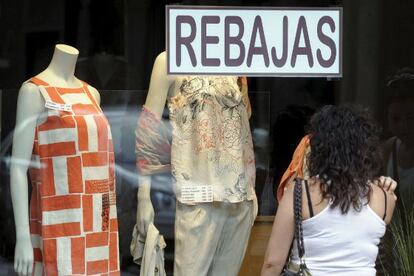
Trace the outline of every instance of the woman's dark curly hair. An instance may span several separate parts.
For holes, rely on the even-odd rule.
[[[363,203],[362,198],[367,198],[371,190],[369,182],[377,177],[382,163],[379,136],[378,138],[379,129],[372,119],[367,111],[357,107],[334,106],[330,105],[324,107],[311,118],[309,129],[311,150],[308,159],[308,167],[311,176],[316,176],[320,179],[322,193],[324,198],[330,198],[332,201],[332,208],[339,206],[343,215],[347,213],[351,206],[358,212],[361,208]]]

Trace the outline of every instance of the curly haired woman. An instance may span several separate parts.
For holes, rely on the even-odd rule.
[[[347,107],[325,106],[311,118],[309,136],[311,149],[307,161],[310,177],[309,181],[303,183],[302,202],[302,222],[306,264],[312,274],[318,276],[330,275],[343,276],[372,276],[376,275],[375,262],[378,252],[378,245],[393,214],[396,199],[392,189],[385,191],[380,186],[391,187],[397,185],[391,178],[377,177],[381,167],[381,154],[377,128],[365,111]],[[281,200],[274,223],[261,275],[280,275],[289,254],[289,249],[294,238],[293,185],[289,184]],[[291,262],[299,264],[298,254],[296,246],[292,246]]]

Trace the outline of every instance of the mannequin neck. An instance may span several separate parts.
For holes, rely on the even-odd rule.
[[[40,78],[49,83],[53,85],[64,87],[74,87],[79,86],[79,82],[74,75],[77,59],[80,52],[75,48],[67,45],[59,44],[56,45],[52,59],[48,67],[42,72],[37,76]]]

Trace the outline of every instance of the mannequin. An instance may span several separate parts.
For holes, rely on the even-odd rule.
[[[185,185],[178,185],[178,180],[175,189],[178,202],[176,217],[175,256],[174,275],[180,276],[193,275],[236,275],[241,264],[250,234],[250,229],[257,212],[256,196],[253,187],[249,186],[240,188],[247,193],[241,195],[235,195],[226,187],[227,199],[224,192],[212,189],[213,197],[206,201],[200,201],[188,202],[184,195]],[[177,136],[180,126],[174,124],[177,120],[175,111],[179,112],[180,108],[173,106],[175,102],[180,102],[185,89],[190,89],[189,94],[193,93],[192,88],[194,79],[210,92],[200,92],[200,98],[207,96],[199,102],[204,103],[214,110],[216,101],[226,107],[216,113],[230,112],[234,109],[235,114],[242,114],[244,130],[239,130],[244,136],[240,140],[246,139],[246,145],[250,146],[247,153],[241,148],[235,149],[236,153],[249,158],[248,169],[251,173],[246,176],[247,182],[254,184],[254,176],[255,172],[253,148],[251,142],[250,129],[248,125],[248,115],[250,108],[246,90],[241,103],[241,93],[235,84],[235,77],[176,77],[167,74],[166,66],[167,62],[165,51],[155,59],[148,93],[143,112],[148,114],[152,122],[160,121],[165,104],[168,99],[170,111],[170,118],[173,123],[173,148],[175,137],[176,149],[178,143],[184,143]],[[151,177],[145,168],[140,168],[140,162],[146,165],[147,161],[139,159],[139,148],[143,145],[138,145],[138,158],[139,182],[137,214],[137,231],[144,236],[154,218],[154,211],[150,198]],[[208,151],[215,142],[214,137],[207,134],[206,141],[198,137],[206,137],[199,133],[193,140],[197,154],[211,156]],[[178,179],[187,174],[177,169],[179,154],[172,152],[171,167],[167,165],[161,165],[153,171],[159,172],[172,168],[174,179]],[[190,218],[193,213],[204,214],[200,216],[209,218],[215,230],[205,228],[198,228],[196,235],[187,235],[194,230],[192,223],[197,222],[199,218]],[[208,177],[203,178],[202,163],[200,174],[191,172],[184,178],[203,187],[210,188],[208,184],[203,184]],[[207,113],[199,112],[193,118],[195,126],[202,121],[208,124],[207,129],[214,128],[214,123],[205,122],[212,118],[205,117]],[[228,221],[240,219],[237,223],[242,232],[219,225],[221,220],[226,220],[228,214]],[[218,186],[225,185],[226,180],[238,181],[236,177],[232,176],[223,180]],[[145,135],[146,130],[139,132],[140,122],[137,129],[137,141],[141,139],[140,134]],[[203,251],[195,259],[193,250]],[[200,222],[203,226],[210,225],[208,220]],[[193,167],[187,162],[188,166],[181,163],[180,167]],[[219,154],[217,163],[224,162]],[[205,164],[206,171],[210,171],[209,164]],[[244,183],[244,175],[238,179]],[[216,236],[211,234],[215,231],[219,231]],[[200,170],[199,165],[195,165],[196,170]],[[236,240],[232,245],[228,240]],[[201,125],[200,131],[206,129]],[[215,182],[219,179],[212,176]],[[239,99],[234,103],[234,97]],[[228,177],[226,171],[223,177]],[[219,82],[216,87],[215,81]]]
[[[145,104],[150,110],[160,118],[161,118],[167,98],[168,94],[173,93],[173,85],[176,77],[167,74],[166,66],[166,53],[162,52],[156,59],[154,64],[148,93]],[[137,228],[140,233],[145,236],[148,230],[149,224],[153,223],[154,217],[154,209],[150,199],[151,180],[151,176],[139,174],[138,176],[139,184],[139,188],[137,196],[138,200],[137,213]]]
[[[28,211],[28,189],[27,172],[30,171],[32,179],[32,170],[46,171],[51,168],[36,167],[45,164],[35,161],[35,146],[46,141],[41,141],[39,126],[46,126],[51,115],[55,116],[64,116],[71,118],[78,116],[78,112],[81,108],[76,107],[76,102],[70,105],[71,110],[61,110],[62,104],[54,110],[47,106],[46,98],[51,95],[48,89],[56,91],[65,90],[67,94],[76,93],[85,93],[90,96],[90,102],[83,102],[83,106],[93,106],[97,110],[96,117],[103,115],[99,107],[100,98],[99,93],[96,89],[77,79],[74,75],[75,67],[79,51],[69,45],[57,44],[52,59],[48,67],[42,72],[22,85],[18,95],[16,125],[13,140],[11,175],[11,191],[16,230],[16,242],[14,268],[19,275],[37,275],[48,272],[53,274],[48,267],[37,266],[35,272],[33,264],[40,258],[44,261],[54,261],[45,255],[45,244],[41,245],[43,238],[33,233]],[[60,190],[67,189],[56,186],[55,194],[49,198],[56,199],[57,204],[68,205],[64,198],[59,202],[60,198],[55,195],[72,196],[77,196],[81,201],[83,196],[79,189],[84,190],[82,180],[76,182],[77,187],[77,194],[70,192],[73,188],[69,182],[71,177],[70,172],[66,172],[69,192],[66,194]],[[111,223],[116,223],[116,208],[110,205]],[[57,265],[57,271],[61,274],[68,274],[64,269]],[[68,211],[55,206],[51,210]],[[47,202],[40,193],[38,200],[45,200],[41,205]],[[31,211],[42,212],[43,216],[47,213],[42,210],[34,210],[31,207]],[[52,152],[47,152],[51,155],[50,159],[54,162]],[[74,158],[82,153],[77,150]],[[56,214],[54,213],[50,217],[51,222]],[[75,174],[82,174],[82,171],[75,171]],[[43,247],[43,252],[35,249]],[[86,234],[82,237],[76,237],[80,239],[86,238]],[[68,132],[76,129],[64,129]],[[57,260],[57,262],[63,262],[68,260]],[[79,268],[75,266],[73,273]],[[54,243],[59,243],[57,238]],[[69,162],[65,165],[69,168]],[[30,205],[36,205],[36,201]],[[41,227],[45,227],[41,221]],[[45,180],[35,180],[40,182]],[[32,191],[32,201],[34,195]],[[68,236],[74,240],[73,236]],[[62,139],[58,137],[53,139]]]

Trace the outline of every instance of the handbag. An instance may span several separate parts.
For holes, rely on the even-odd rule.
[[[295,236],[300,263],[296,264],[291,261],[291,257],[293,244],[293,240],[290,248],[288,257],[285,265],[281,274],[281,276],[312,276],[310,271],[306,265],[304,256],[305,252],[303,237],[302,222],[302,180],[298,178],[295,178],[294,195],[293,194],[294,208],[295,232]]]

